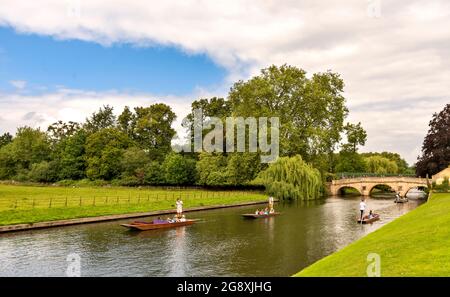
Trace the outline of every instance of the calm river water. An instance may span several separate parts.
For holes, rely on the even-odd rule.
[[[288,276],[373,231],[397,217],[418,206],[421,202],[416,199],[404,204],[395,204],[392,199],[371,198],[367,200],[369,208],[381,214],[381,220],[371,225],[360,225],[355,222],[358,210],[359,197],[331,197],[324,200],[306,203],[280,203],[275,206],[283,215],[266,219],[250,220],[241,218],[240,214],[254,211],[256,207],[243,207],[188,213],[188,218],[199,218],[204,220],[192,226],[157,231],[137,232],[129,232],[118,224],[131,220],[109,222],[12,233],[0,235],[0,276],[65,276],[68,264],[67,256],[72,253],[77,253],[81,259],[81,276]]]

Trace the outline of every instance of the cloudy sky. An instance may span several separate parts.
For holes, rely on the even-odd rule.
[[[450,1],[374,0],[322,1],[318,0],[252,1],[216,0],[212,1],[86,0],[0,0],[0,132],[14,132],[18,125],[46,126],[57,119],[80,121],[103,104],[113,105],[118,113],[125,106],[145,105],[161,101],[171,105],[181,120],[189,109],[190,102],[200,97],[225,96],[234,81],[258,74],[259,70],[272,64],[291,64],[302,68],[311,73],[330,70],[340,73],[346,83],[345,94],[350,111],[349,122],[361,122],[369,134],[364,151],[397,151],[411,163],[415,161],[432,114],[441,110],[450,100]]]

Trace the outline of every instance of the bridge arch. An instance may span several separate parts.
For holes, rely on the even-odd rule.
[[[337,189],[337,195],[352,195],[352,193],[350,194],[345,194],[344,190],[345,191],[347,189],[351,189],[355,190],[357,195],[362,195],[361,190],[356,187],[350,186],[345,186],[345,185]]]
[[[391,184],[385,183],[378,183],[380,184],[375,184],[371,185],[368,191],[369,196],[372,195],[374,189],[376,189],[378,187],[383,186],[389,188],[390,191],[394,193],[398,192],[397,191],[395,187],[396,186]]]
[[[428,188],[428,186],[423,185],[421,186],[414,186],[407,188],[407,190],[405,192],[405,197],[411,190],[415,189],[418,189],[420,191],[424,191],[425,193]]]

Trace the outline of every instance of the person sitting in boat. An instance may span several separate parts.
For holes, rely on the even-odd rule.
[[[374,216],[373,212],[371,209],[368,216],[368,219],[372,219]]]
[[[185,215],[182,215],[181,219],[178,221],[183,222],[187,221],[186,220],[186,219]]]
[[[153,224],[162,224],[167,223],[167,220],[164,220],[160,217],[156,218],[158,219],[153,220]]]
[[[256,216],[257,215],[261,212],[260,211],[258,208],[255,212]]]
[[[269,211],[270,215],[271,214],[275,213],[274,207],[273,209],[272,207]]]
[[[267,208],[265,208],[264,213],[266,215],[270,214],[269,213],[269,209]]]
[[[260,212],[259,210],[259,215],[264,215],[264,211],[262,209]]]

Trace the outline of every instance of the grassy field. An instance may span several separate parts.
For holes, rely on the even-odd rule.
[[[376,253],[380,255],[381,276],[450,276],[450,194],[438,194],[434,193],[429,201],[416,209],[339,251],[319,261],[299,272],[296,276],[367,276],[367,269],[369,263],[367,257],[369,253]]]
[[[76,188],[68,187],[0,185],[0,225],[6,225],[24,223],[30,223],[55,220],[105,215],[173,209],[177,198],[182,198],[185,208],[200,206],[204,206],[263,200],[267,197],[259,192],[227,191],[210,191],[198,189],[174,189],[148,188],[106,187],[82,187]]]

